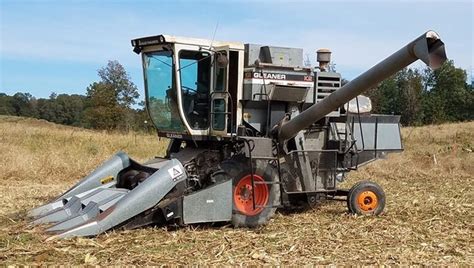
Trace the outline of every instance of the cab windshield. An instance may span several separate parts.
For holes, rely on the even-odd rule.
[[[175,86],[175,80],[173,58],[171,51],[156,51],[158,52],[144,53],[144,63],[145,85],[147,110],[156,128],[161,132],[185,132],[185,127],[180,117],[178,107],[177,92]]]

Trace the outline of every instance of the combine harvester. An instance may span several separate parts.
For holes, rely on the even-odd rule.
[[[177,224],[181,225],[210,222],[230,222],[235,226],[253,227],[264,224],[273,216],[277,208],[296,208],[315,205],[322,200],[346,200],[350,213],[379,215],[384,210],[385,196],[380,186],[373,182],[365,181],[357,183],[349,190],[338,189],[336,185],[344,180],[346,173],[392,152],[403,150],[400,133],[399,116],[370,114],[370,99],[359,95],[419,59],[435,69],[446,60],[444,45],[436,32],[428,31],[395,53],[342,87],[341,75],[330,68],[330,51],[325,49],[317,50],[319,66],[315,68],[303,67],[303,53],[301,49],[205,40],[161,35],[132,40],[133,51],[141,55],[145,81],[146,107],[159,136],[171,139],[165,157],[153,159],[141,165],[123,153],[119,152],[58,198],[29,212],[34,224],[48,224],[46,232],[54,234],[53,238],[64,238],[76,236],[94,236],[117,227],[128,229],[149,225]]]

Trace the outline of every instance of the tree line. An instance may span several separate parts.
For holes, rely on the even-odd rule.
[[[384,81],[376,88],[369,91],[367,95],[371,98],[374,113],[401,115],[401,123],[404,125],[416,125],[433,124],[456,121],[467,121],[474,120],[474,91],[472,83],[467,84],[467,74],[465,70],[455,67],[453,61],[447,61],[443,66],[436,70],[432,70],[428,68],[422,69],[413,69],[407,68],[400,71],[395,75]]]
[[[143,103],[137,103],[139,96],[138,90],[123,66],[117,61],[109,61],[106,66],[98,70],[99,81],[94,82],[87,87],[86,91],[86,95],[72,94],[60,94],[52,93],[49,98],[36,98],[30,94],[19,92],[11,96],[0,92],[0,114],[22,116],[48,120],[55,123],[80,127],[98,129],[127,131],[132,130],[140,130],[149,131],[151,127],[146,123],[147,117]]]
[[[98,70],[99,81],[94,82],[88,86],[86,95],[52,93],[49,98],[36,98],[28,93],[17,93],[12,96],[0,93],[0,114],[21,116],[38,118],[61,124],[87,128],[126,131],[132,130],[151,131],[153,126],[145,123],[148,119],[143,103],[137,103],[139,96],[138,90],[123,66],[118,61],[109,61],[106,66]],[[406,68],[384,81],[377,87],[368,91],[367,95],[372,99],[373,113],[401,115],[401,124],[406,125],[413,125],[434,124],[452,121],[465,121],[474,120],[474,92],[473,85],[467,83],[467,74],[465,70],[455,67],[452,61],[447,61],[439,70],[423,69],[414,69]]]

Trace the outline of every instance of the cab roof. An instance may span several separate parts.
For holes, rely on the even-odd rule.
[[[181,44],[194,45],[206,47],[210,47],[211,45],[214,47],[225,46],[229,46],[229,49],[238,50],[244,50],[244,44],[238,42],[220,41],[187,37],[182,37],[170,35],[158,35],[152,36],[139,38],[131,40],[131,43],[134,48],[135,52],[139,53],[143,47],[147,46],[171,43],[176,44]]]

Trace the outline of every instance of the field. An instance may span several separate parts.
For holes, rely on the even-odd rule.
[[[118,150],[124,150],[135,159],[143,161],[153,156],[163,154],[166,147],[166,140],[159,141],[155,135],[106,133],[56,125],[48,122],[16,117],[0,117],[0,264],[84,264],[99,265],[204,264],[285,264],[289,265],[318,264],[413,264],[436,265],[455,264],[467,266],[474,266],[474,192],[472,188],[474,169],[474,122],[402,129],[406,152],[392,155],[386,160],[376,162],[350,174],[345,186],[349,187],[358,180],[371,179],[382,185],[387,195],[386,213],[378,217],[349,216],[344,203],[326,203],[312,210],[295,213],[278,213],[268,225],[255,229],[235,229],[230,226],[197,225],[179,229],[151,228],[127,231],[116,230],[92,239],[81,238],[47,241],[40,227],[32,228],[24,218],[26,211],[60,194]]]

